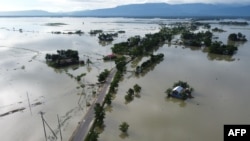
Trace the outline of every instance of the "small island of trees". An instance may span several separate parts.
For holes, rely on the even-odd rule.
[[[211,30],[214,32],[224,32],[226,31],[217,27],[216,27]]]
[[[135,71],[137,75],[138,74],[142,72],[152,65],[157,63],[161,61],[162,59],[163,61],[164,56],[165,55],[161,53],[156,55],[151,54],[150,57],[150,59],[144,62],[139,66],[137,66]]]
[[[104,71],[99,74],[98,79],[98,80],[100,83],[105,81],[108,76],[110,72],[110,70],[109,72],[106,68]]]
[[[188,98],[193,98],[191,94],[193,90],[193,88],[189,86],[189,84],[187,82],[179,81],[175,83],[174,84],[171,90],[171,88],[168,88],[166,91],[168,97],[172,97],[185,100]]]
[[[137,84],[136,83],[133,87],[133,89],[131,88],[129,88],[128,92],[127,90],[127,95],[124,96],[126,97],[124,97],[127,103],[128,102],[129,102],[133,100],[135,95],[135,93],[138,97],[141,90],[141,86]]]
[[[209,31],[203,32],[193,33],[189,31],[185,31],[187,32],[183,32],[181,36],[184,43],[184,45],[199,47],[204,44],[204,45],[209,46],[211,45],[212,40],[212,36],[213,34]]]
[[[244,22],[234,21],[227,21],[223,22],[219,22],[219,24],[224,25],[233,25],[244,26],[248,25],[248,22]]]
[[[67,50],[57,50],[57,54],[46,54],[45,58],[48,65],[52,66],[53,67],[57,67],[55,68],[67,66],[75,64],[80,64],[78,63],[84,64],[84,61],[79,61],[78,51],[69,49]]]
[[[216,42],[218,41],[214,42],[210,45],[212,46],[209,46],[209,52],[212,53],[224,55],[233,55],[238,49],[236,46],[232,45],[226,45],[221,42]]]
[[[122,122],[122,124],[120,124],[119,128],[121,132],[126,133],[127,133],[128,127],[129,129],[129,124],[126,122]]]
[[[148,52],[151,51],[160,45],[160,44],[165,42],[166,41],[171,41],[172,39],[172,35],[171,32],[173,31],[165,27],[162,27],[159,32],[152,34],[146,34],[145,37],[142,38],[138,35],[128,38],[126,42],[123,42],[115,44],[114,45],[112,48],[112,52],[115,53],[123,55],[137,56],[148,55]]]
[[[95,35],[98,34],[103,33],[103,30],[90,30],[89,34],[91,35]]]
[[[240,41],[244,42],[247,41],[246,36],[239,32],[238,34],[234,33],[233,33],[228,36],[228,40],[233,41]]]
[[[101,33],[101,35],[100,33],[98,37],[100,41],[113,41],[114,39],[113,38],[118,36],[118,33],[108,33],[104,34],[106,33]]]

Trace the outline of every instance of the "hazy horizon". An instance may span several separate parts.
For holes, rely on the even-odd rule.
[[[109,2],[102,0],[90,0],[86,1],[78,0],[24,0],[20,1],[16,0],[7,0],[9,1],[0,0],[0,12],[4,12],[5,11],[9,12],[14,11],[38,10],[39,10],[51,12],[68,12],[73,11],[90,10],[106,8],[111,8],[123,5],[134,4],[155,3],[179,4],[197,3],[212,4],[224,4],[245,5],[249,5],[250,1],[248,0],[220,0],[220,3],[216,0],[208,0],[204,2],[203,0],[133,0],[121,1],[123,0],[109,1]]]

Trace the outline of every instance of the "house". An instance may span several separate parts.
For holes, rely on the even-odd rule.
[[[107,61],[108,60],[113,60],[117,58],[118,57],[114,54],[110,54],[106,56],[104,56],[103,60]]]
[[[176,86],[172,91],[173,93],[180,94],[184,91],[184,88],[180,86]]]
[[[193,91],[189,88],[184,88],[181,86],[177,86],[173,88],[171,93],[170,96],[181,99],[185,99],[184,100],[188,98],[193,98],[191,94],[191,91]]]
[[[187,97],[186,98],[187,95],[185,93],[185,89],[184,88],[180,86],[176,86],[176,87],[172,89],[172,94],[171,92],[170,96],[181,99],[186,99]]]

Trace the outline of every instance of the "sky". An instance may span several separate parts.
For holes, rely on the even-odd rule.
[[[169,4],[173,4],[194,3],[209,3],[213,4],[217,3],[230,4],[250,4],[250,0],[0,0],[0,11],[8,11],[29,10],[43,10],[51,12],[64,12],[82,10],[88,10],[104,8],[108,8],[115,7],[119,5],[133,4],[140,3],[151,3],[164,2]]]

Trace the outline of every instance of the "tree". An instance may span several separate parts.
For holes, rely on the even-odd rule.
[[[172,91],[169,87],[166,91],[167,95],[169,96],[171,93]]]
[[[99,74],[98,79],[99,82],[102,82],[108,77],[109,73],[109,72],[106,68],[104,71]]]
[[[98,141],[99,135],[96,131],[90,131],[90,132],[86,140],[89,141]]]
[[[126,64],[126,57],[124,56],[121,57],[116,59],[115,62],[117,70],[123,72],[125,68]]]
[[[128,123],[124,122],[121,124],[120,123],[119,129],[124,133],[126,133],[129,127]]]
[[[105,103],[109,105],[111,105],[112,101],[112,95],[109,93],[108,93],[105,98]]]
[[[96,125],[100,127],[101,126],[103,125],[103,121],[105,117],[105,113],[104,108],[99,104],[101,103],[96,103],[95,107],[94,108],[95,111]]]
[[[130,88],[127,92],[128,95],[134,95],[134,90]]]
[[[128,94],[126,96],[125,94],[125,99],[128,103],[129,102],[133,100],[133,96]]]
[[[134,90],[130,88],[127,92],[127,95],[125,95],[125,100],[128,101],[132,101],[134,96]]]
[[[45,58],[46,60],[47,61],[52,58],[52,55],[50,54],[46,54]]]
[[[229,40],[233,41],[237,41],[238,39],[237,38],[237,34],[233,33],[229,35],[228,38]]]
[[[244,35],[240,32],[237,34],[239,38],[242,38],[243,36]]]
[[[142,87],[137,84],[135,84],[133,88],[135,89],[133,90],[137,93],[140,93],[141,89],[141,88]]]

